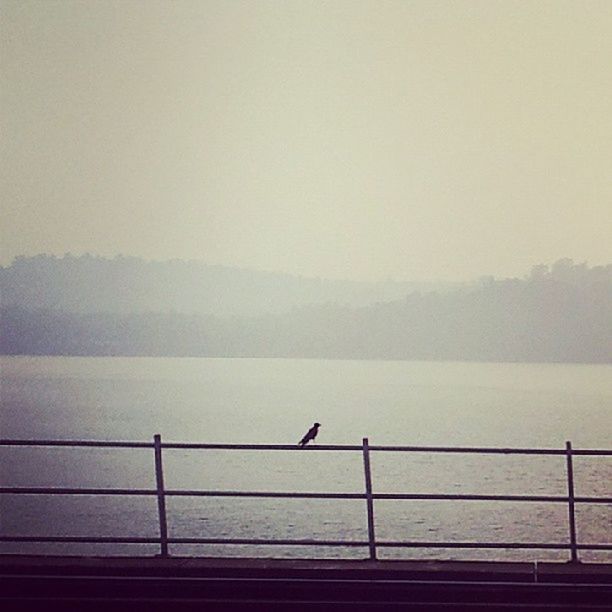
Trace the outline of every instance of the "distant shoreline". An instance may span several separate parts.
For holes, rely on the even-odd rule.
[[[0,353],[0,358],[34,358],[105,359],[113,358],[144,359],[195,359],[218,360],[271,360],[314,361],[344,361],[367,362],[448,363],[499,364],[554,365],[583,365],[588,366],[593,365],[612,366],[612,361],[553,361],[521,360],[489,360],[465,359],[409,358],[403,359],[390,357],[386,358],[354,357],[298,356],[218,355],[182,355],[118,354],[38,354],[23,353],[17,354]]]

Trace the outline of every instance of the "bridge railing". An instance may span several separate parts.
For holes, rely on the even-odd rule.
[[[568,440],[564,449],[476,447],[398,446],[370,445],[368,438],[364,438],[361,445],[315,445],[298,448],[293,445],[263,444],[219,444],[163,442],[157,433],[151,442],[72,440],[0,440],[0,447],[20,447],[149,448],[154,450],[155,489],[131,488],[0,487],[0,494],[21,495],[86,495],[153,496],[157,498],[159,537],[30,536],[0,535],[0,542],[156,544],[160,545],[160,556],[169,556],[169,546],[173,544],[207,544],[297,546],[352,547],[368,549],[370,559],[376,559],[378,548],[513,549],[568,550],[571,562],[578,562],[580,550],[612,551],[612,543],[579,543],[576,532],[576,504],[612,504],[612,497],[590,496],[576,496],[574,488],[573,457],[578,456],[612,456],[612,449],[574,449]],[[166,501],[167,497],[213,497],[365,500],[366,509],[368,540],[357,540],[217,538],[171,537],[168,533]],[[362,454],[364,475],[364,491],[360,493],[255,491],[232,490],[169,489],[164,484],[163,449],[240,451],[357,452]],[[482,494],[404,493],[377,493],[373,491],[370,455],[379,452],[428,453],[565,456],[567,495],[504,495]],[[382,540],[376,539],[375,518],[375,500],[492,501],[562,504],[567,506],[568,543],[537,542],[449,542]]]

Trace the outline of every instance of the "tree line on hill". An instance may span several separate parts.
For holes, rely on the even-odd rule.
[[[46,308],[76,313],[102,312],[128,314],[159,312],[172,312],[185,314],[254,316],[262,314],[284,312],[294,307],[330,302],[358,306],[380,301],[399,299],[411,291],[442,291],[454,288],[453,284],[396,282],[392,281],[366,282],[309,278],[287,274],[205,264],[197,261],[147,261],[140,258],[119,255],[111,259],[87,254],[79,257],[68,254],[60,258],[47,255],[15,258],[11,265],[0,269],[0,289],[4,305]]]
[[[217,308],[179,311],[172,303],[173,286],[158,287],[156,308],[130,310],[139,291],[128,285],[135,276],[116,269],[104,279],[96,279],[106,288],[112,285],[121,308],[110,309],[107,301],[82,298],[77,309],[67,307],[77,296],[56,296],[54,303],[45,292],[51,282],[41,271],[41,262],[36,262],[39,286],[7,287],[6,276],[0,275],[2,294],[0,350],[3,354],[258,357],[574,362],[612,362],[612,265],[591,267],[564,259],[550,266],[535,266],[527,277],[520,279],[481,278],[478,282],[454,287],[407,287],[402,297],[384,295],[376,302],[372,286],[358,288],[352,283],[352,298],[338,299],[302,299],[315,286],[301,292],[299,298],[284,295],[285,310],[265,309],[261,303],[249,312],[228,310],[224,316]],[[70,260],[64,270],[63,290],[71,286],[86,292],[82,279],[71,285]],[[237,277],[251,279],[250,295],[258,293],[259,274],[241,270]],[[102,260],[103,267],[112,262],[119,268],[141,267],[145,262]],[[289,283],[299,284],[297,278],[278,274]],[[15,262],[11,267],[33,264],[26,259]],[[131,297],[121,302],[121,291],[127,291]],[[261,290],[265,294],[267,285],[263,282]],[[334,285],[332,293],[341,289]]]

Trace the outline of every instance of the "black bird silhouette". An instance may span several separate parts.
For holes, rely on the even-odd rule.
[[[315,422],[313,426],[308,431],[300,441],[297,446],[304,447],[310,440],[314,440],[318,434],[318,430],[320,426],[320,423]]]

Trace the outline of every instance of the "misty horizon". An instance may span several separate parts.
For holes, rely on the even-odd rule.
[[[1,313],[0,352],[8,354],[131,355],[227,357],[286,357],[522,361],[612,362],[612,340],[608,314],[612,311],[612,265],[589,267],[566,258],[549,265],[535,265],[524,278],[498,279],[487,275],[471,283],[455,284],[335,281],[178,261],[152,262],[125,256],[108,259],[91,256],[56,258],[42,255],[31,258],[17,258],[11,267],[0,268]]]
[[[474,281],[479,277],[460,279],[446,280],[431,278],[397,278],[390,275],[383,275],[373,278],[357,278],[348,276],[318,275],[300,274],[283,268],[265,269],[248,265],[234,265],[228,262],[212,261],[199,258],[185,259],[178,257],[159,258],[142,256],[132,253],[120,253],[110,254],[94,253],[87,251],[77,252],[67,251],[60,254],[56,253],[33,252],[29,254],[20,253],[5,259],[0,268],[8,268],[20,260],[41,257],[47,257],[60,260],[66,258],[87,258],[102,259],[111,261],[118,259],[133,259],[152,264],[159,263],[175,263],[194,264],[209,267],[250,271],[265,274],[276,274],[314,280],[315,279],[361,283],[375,283],[388,282],[409,283],[413,282],[420,283],[460,283]]]
[[[498,273],[485,271],[472,277],[448,279],[395,277],[389,274],[373,278],[342,277],[300,274],[282,268],[264,269],[247,265],[234,265],[224,262],[214,262],[201,259],[183,259],[178,257],[162,258],[150,258],[131,253],[117,253],[109,255],[87,251],[79,252],[67,251],[60,254],[55,253],[35,252],[30,254],[20,253],[8,258],[5,263],[0,263],[0,269],[8,269],[20,261],[41,258],[47,258],[55,260],[72,259],[93,259],[109,261],[118,260],[135,260],[147,264],[181,264],[201,266],[209,268],[230,269],[254,273],[285,276],[309,280],[371,284],[388,283],[442,286],[452,287],[481,281],[485,279],[501,280],[514,278],[524,279],[537,268],[551,268],[560,262],[566,262],[584,267],[600,269],[606,269],[612,266],[612,262],[604,262],[594,263],[587,260],[576,262],[571,258],[566,256],[560,256],[548,262],[535,261],[521,273],[509,276]]]

